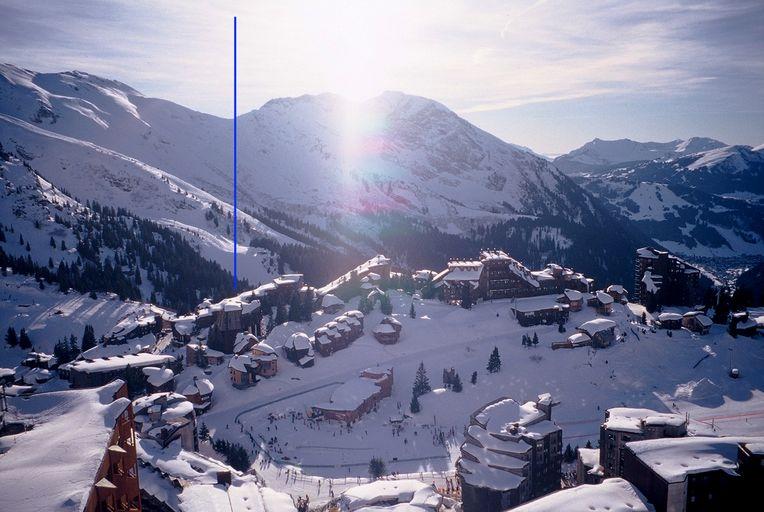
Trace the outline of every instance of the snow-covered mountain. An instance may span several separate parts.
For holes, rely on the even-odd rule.
[[[609,202],[622,214],[636,222],[641,230],[666,247],[686,256],[721,257],[733,257],[743,255],[764,255],[764,227],[760,221],[764,216],[764,151],[746,146],[727,146],[667,160],[656,160],[623,167],[595,175],[581,176],[578,181],[602,199]]]
[[[552,257],[574,265],[579,260],[590,272],[622,266],[623,255],[640,242],[628,229],[618,230],[623,240],[601,240],[602,229],[625,222],[604,210],[600,203],[544,159],[482,131],[435,101],[391,91],[359,104],[329,94],[273,100],[239,118],[239,197],[242,243],[329,247],[348,246],[365,251],[390,243],[391,222],[411,236],[423,232],[456,235],[457,244],[437,252],[431,246],[410,249],[394,255],[412,264],[426,263],[411,252],[431,253],[440,259],[488,240],[475,228],[502,222],[502,236],[493,231],[490,241],[515,243],[517,256],[539,261]],[[148,98],[125,84],[79,72],[42,74],[3,64],[0,68],[0,144],[33,166],[42,176],[76,196],[120,207],[193,235],[198,243],[223,263],[231,249],[231,121],[199,113],[160,99]],[[596,253],[602,260],[595,264],[591,257]],[[274,215],[292,216],[279,221]],[[307,223],[300,228],[294,219]]]
[[[610,140],[604,140],[597,138],[570,152],[553,159],[556,167],[567,174],[574,175],[588,173],[599,173],[616,167],[645,161],[673,159],[683,156],[724,147],[727,145],[714,139],[700,137],[694,137],[684,140],[679,139],[668,142],[639,142],[628,139]]]

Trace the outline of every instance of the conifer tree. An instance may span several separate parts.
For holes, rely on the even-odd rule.
[[[567,463],[572,463],[575,459],[575,455],[572,448],[568,443],[563,454],[563,461]]]
[[[491,353],[487,367],[488,373],[495,373],[501,370],[501,362],[498,347],[494,347],[493,351]]]
[[[410,412],[415,414],[420,412],[421,410],[421,406],[419,402],[418,397],[416,393],[414,393],[412,397],[412,399],[410,403]]]
[[[51,247],[55,249],[56,248],[56,244],[54,239],[51,235],[49,243]]]
[[[286,308],[284,305],[280,305],[277,307],[277,311],[275,321],[275,325],[280,325],[286,322],[288,319]]]
[[[202,441],[206,441],[209,438],[210,434],[208,427],[206,425],[203,421],[199,431],[199,437]]]
[[[17,334],[13,327],[9,327],[6,334],[5,339],[6,343],[11,347],[16,347],[19,342]]]
[[[26,350],[32,348],[32,343],[25,329],[23,327],[20,331],[19,342],[19,348]]]
[[[532,342],[533,346],[537,346],[539,342],[539,340],[536,332],[535,331],[533,337]]]
[[[453,382],[451,386],[452,391],[459,393],[463,391],[463,386],[460,377],[458,373],[456,373]]]
[[[373,457],[370,461],[368,470],[370,475],[374,480],[378,479],[386,474],[386,467],[383,459],[379,457]]]
[[[470,381],[474,386],[477,382],[477,371],[473,371]]]
[[[414,395],[419,396],[431,392],[431,387],[426,372],[423,362],[421,362],[417,370],[415,380],[413,387],[413,391]]]
[[[386,292],[380,296],[380,310],[383,314],[387,315],[391,315],[393,311],[393,307],[389,296]]]
[[[412,302],[410,308],[409,315],[412,319],[416,318],[416,313],[413,301]]]
[[[93,326],[89,324],[85,326],[83,335],[82,340],[82,346],[81,348],[83,352],[87,350],[96,346],[97,344]]]
[[[473,302],[472,297],[471,286],[469,285],[462,286],[462,290],[460,304],[462,308],[467,309],[471,309]]]
[[[302,305],[297,294],[294,294],[291,299],[289,309],[288,316],[288,320],[296,322],[300,321],[302,318]]]

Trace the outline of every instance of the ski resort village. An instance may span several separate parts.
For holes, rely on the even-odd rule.
[[[219,301],[202,300],[188,315],[102,293],[52,292],[24,273],[4,268],[1,319],[8,326],[2,356],[2,426],[0,468],[2,510],[267,510],[551,511],[556,510],[747,510],[764,476],[764,310],[736,310],[714,276],[665,251],[644,247],[635,252],[633,283],[602,283],[554,262],[534,271],[502,250],[482,250],[472,259],[453,259],[442,269],[403,269],[379,254],[319,288],[304,281],[302,274],[287,274]]]
[[[69,2],[0,1],[0,512],[749,512],[764,510],[764,37],[763,0],[498,1],[423,1],[153,2],[80,0]]]

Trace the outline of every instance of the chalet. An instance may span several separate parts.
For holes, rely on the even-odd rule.
[[[539,325],[547,325],[563,323],[567,321],[569,317],[570,305],[558,303],[556,295],[549,295],[547,296],[533,297],[516,299],[512,305],[511,310],[520,325],[524,327]]]
[[[605,291],[613,298],[615,302],[622,303],[626,302],[628,298],[628,294],[626,289],[622,285],[614,284],[610,284]]]
[[[237,355],[248,353],[259,341],[257,337],[251,333],[247,332],[239,333],[235,337],[234,344],[233,353]]]
[[[123,343],[128,340],[138,338],[150,334],[157,334],[161,331],[162,325],[162,311],[157,308],[143,308],[119,321],[105,337],[110,343]]]
[[[346,382],[334,389],[328,402],[320,403],[312,407],[311,414],[315,417],[319,417],[329,420],[336,420],[349,424],[355,422],[364,414],[375,408],[378,402],[384,398],[391,396],[393,383],[393,368],[384,369],[370,368],[362,372],[356,379]]]
[[[757,333],[758,326],[757,322],[749,317],[749,313],[746,311],[741,312],[735,312],[730,317],[730,321],[729,330],[731,334],[751,337]]]
[[[298,332],[293,334],[288,338],[283,347],[284,352],[288,360],[303,368],[313,366],[315,362],[313,343],[314,343],[308,335],[302,332]]]
[[[686,328],[691,331],[704,335],[708,333],[713,323],[712,320],[701,311],[692,311],[685,313],[682,317],[682,327]]]
[[[234,355],[229,362],[229,374],[233,386],[240,389],[254,385],[258,382],[257,371],[258,362],[247,355]]]
[[[654,439],[683,437],[687,435],[687,420],[684,415],[669,413],[661,413],[650,409],[618,407],[607,410],[605,414],[605,420],[600,427],[600,454],[599,463],[603,469],[605,477],[620,477],[623,473],[623,453],[627,442]]]
[[[193,451],[198,450],[198,444],[196,436],[196,417],[193,404],[181,394],[170,392],[156,393],[141,397],[133,401],[136,433],[141,437],[155,441],[164,448],[176,439],[180,439],[181,447],[186,450]]]
[[[607,315],[611,315],[614,301],[611,295],[601,290],[597,290],[587,301],[587,305],[595,308],[598,314]]]
[[[78,388],[101,386],[118,378],[125,380],[127,367],[136,368],[143,368],[151,366],[162,366],[176,360],[172,355],[168,355],[144,353],[120,355],[112,357],[104,357],[96,359],[83,359],[70,362],[65,365],[71,387]]]
[[[581,333],[588,335],[592,341],[592,346],[595,348],[602,348],[610,346],[615,339],[615,331],[616,323],[612,320],[600,318],[596,318],[586,322],[578,327],[577,330]]]
[[[191,342],[192,336],[197,328],[196,323],[196,315],[188,315],[176,318],[171,323],[171,327],[173,338],[177,345],[184,345],[187,343]]]
[[[657,250],[651,247],[644,247],[637,250],[635,266],[635,293],[640,304],[645,305],[651,313],[660,305],[692,306],[702,302],[703,296],[706,290],[721,284],[711,275],[666,251]]]
[[[275,306],[289,304],[292,299],[293,295],[297,294],[304,285],[303,274],[287,274],[276,277],[273,281],[276,287],[271,297],[271,301]]]
[[[150,367],[146,367],[142,369],[142,371],[146,378],[146,389],[148,394],[164,392],[171,392],[175,390],[175,375],[171,369],[167,368]]]
[[[434,283],[440,286],[445,301],[449,303],[458,304],[468,292],[473,302],[484,296],[486,288],[486,281],[483,275],[483,265],[480,261],[474,260],[454,260],[448,262],[447,269],[440,273],[433,279]]]
[[[26,358],[22,360],[21,365],[30,368],[37,368],[50,370],[58,368],[58,360],[55,356],[48,354],[34,351],[28,353]]]
[[[560,293],[567,289],[573,289],[582,292],[588,292],[593,282],[591,278],[586,278],[583,274],[573,271],[572,269],[563,267],[555,263],[549,263],[544,269],[537,271],[532,271],[531,274],[539,283],[539,289],[537,294],[545,294]]]
[[[186,397],[187,400],[192,403],[196,412],[200,414],[207,411],[212,406],[212,395],[214,390],[214,386],[210,380],[205,378],[199,378],[194,375],[193,382],[184,388],[181,394]]]
[[[551,348],[554,350],[563,348],[564,349],[571,349],[580,347],[585,346],[592,346],[592,338],[587,334],[583,332],[578,332],[569,336],[565,341],[559,342],[552,342]]]
[[[22,385],[35,386],[49,381],[53,378],[53,374],[50,370],[42,368],[32,368],[22,374],[21,381]]]
[[[15,370],[11,368],[4,368],[0,367],[0,385],[12,385],[15,380]]]
[[[257,363],[257,375],[268,378],[276,375],[278,368],[278,357],[275,350],[268,344],[264,342],[260,342],[252,347],[250,356],[252,360]]]
[[[349,298],[357,294],[359,288],[364,289],[370,289],[374,284],[372,283],[383,284],[390,278],[392,268],[390,259],[382,255],[377,255],[315,291],[320,296],[331,293],[341,297]],[[363,284],[367,286],[360,286]]]
[[[677,313],[671,312],[665,312],[658,315],[658,324],[661,328],[666,329],[672,330],[681,329],[683,316]]]
[[[427,269],[416,270],[412,275],[412,278],[417,286],[421,287],[433,280],[437,273],[435,271]]]
[[[761,498],[761,485],[764,475],[762,470],[764,437],[714,437],[692,436],[682,438],[636,441],[627,443],[623,455],[623,478],[632,483],[655,507],[656,512],[755,510]]]
[[[197,366],[204,367],[212,365],[219,365],[223,364],[225,355],[221,352],[210,348],[206,345],[193,343],[186,344],[186,362],[187,366]]]
[[[387,316],[373,329],[373,334],[379,343],[388,345],[389,344],[394,344],[398,342],[402,328],[402,324],[397,320],[391,316]]]
[[[232,354],[236,338],[239,333],[246,331],[256,331],[262,318],[261,303],[255,296],[254,291],[248,291],[234,297],[224,299],[217,303],[212,303],[206,299],[198,306],[196,316],[195,329],[209,328],[208,342],[209,348],[228,354]]]
[[[576,312],[581,310],[583,305],[583,295],[581,291],[570,289],[565,289],[563,293],[557,298],[557,302],[559,302],[563,304],[567,304],[572,312]]]
[[[343,310],[345,306],[345,303],[335,295],[331,294],[327,294],[322,297],[321,302],[321,308],[324,313],[333,314],[337,313]]]
[[[350,311],[325,324],[314,332],[314,342],[315,348],[322,356],[326,357],[339,350],[346,348],[354,341],[363,334],[363,314],[358,311]]]
[[[461,486],[463,507],[463,512],[499,512],[559,489],[562,458],[562,429],[551,420],[552,409],[555,404],[550,394],[542,394],[535,400],[522,404],[509,397],[500,398],[483,406],[472,414],[460,450],[460,456],[456,464],[457,477]]]
[[[4,511],[31,511],[40,512],[70,510],[85,512],[113,511],[136,512],[141,511],[141,493],[139,485],[133,411],[125,382],[116,381],[97,389],[56,391],[28,397],[16,404],[19,421],[34,421],[35,427],[12,437],[12,442],[5,442],[0,460],[0,472],[3,488],[0,500]],[[55,410],[55,414],[39,414],[43,409]]]

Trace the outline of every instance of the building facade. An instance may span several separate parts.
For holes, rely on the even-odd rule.
[[[551,419],[552,407],[556,404],[549,394],[538,395],[536,400],[521,404],[508,397],[498,399],[486,405],[471,415],[464,441],[460,448],[460,457],[457,463],[457,474],[461,487],[464,512],[499,512],[559,489],[562,458],[562,431]]]

